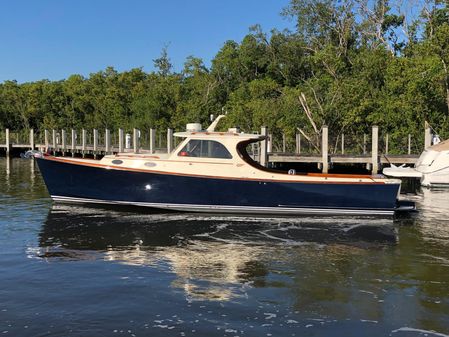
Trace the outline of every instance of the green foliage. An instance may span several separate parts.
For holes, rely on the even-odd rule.
[[[208,123],[210,114],[218,115],[225,109],[229,114],[221,128],[239,125],[245,131],[255,131],[265,124],[275,134],[286,133],[289,138],[299,131],[314,145],[318,145],[322,125],[328,124],[330,132],[350,134],[369,133],[372,124],[377,124],[394,139],[422,133],[424,121],[428,121],[445,139],[449,136],[449,6],[447,1],[426,1],[420,18],[409,23],[403,14],[391,8],[400,8],[391,0],[340,0],[292,0],[282,14],[296,22],[296,31],[278,31],[264,32],[260,26],[254,25],[241,42],[226,41],[213,59],[210,69],[198,58],[191,56],[187,58],[182,71],[174,73],[167,49],[163,48],[160,56],[153,61],[156,71],[148,73],[139,68],[120,73],[111,67],[88,76],[73,75],[64,80],[52,82],[47,80],[20,84],[14,81],[6,81],[0,84],[0,127],[15,130],[53,128],[139,128],[145,131],[151,128],[163,129],[169,126],[182,130],[187,122]],[[409,33],[407,37],[400,36],[401,29]]]

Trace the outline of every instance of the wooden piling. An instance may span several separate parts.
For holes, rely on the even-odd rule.
[[[123,153],[124,151],[124,130],[121,128],[119,128],[119,143],[118,145],[119,149],[119,153]]]
[[[267,153],[272,153],[273,151],[273,144],[272,142],[273,138],[272,134],[268,134],[267,145]]]
[[[49,146],[49,132],[46,128],[44,131],[44,136],[45,150],[47,153]]]
[[[268,148],[268,141],[266,137],[265,139],[260,142],[260,152],[259,159],[260,165],[265,166],[267,166],[268,162],[268,156],[267,152]],[[265,126],[264,125],[261,129],[261,135],[267,137],[268,135],[268,128]]]
[[[134,153],[139,153],[139,130],[135,128],[133,130],[133,149]]]
[[[173,129],[169,128],[167,130],[167,153],[170,154],[173,150]]]
[[[76,131],[73,129],[71,129],[71,147],[72,157],[76,156],[75,155],[76,147]]]
[[[62,129],[61,132],[61,141],[62,155],[64,156],[67,149],[66,138],[66,133],[65,129]]]
[[[85,129],[82,129],[82,156],[85,157],[86,151],[87,133]]]
[[[109,129],[105,129],[105,154],[109,154],[111,151],[111,136],[110,131]]]
[[[425,125],[425,136],[424,145],[424,149],[426,149],[431,146],[432,137],[431,132],[431,128],[428,122],[426,120]]]
[[[150,136],[149,143],[150,149],[149,147],[150,153],[154,154],[156,149],[156,130],[152,128],[150,130],[149,138]]]
[[[371,153],[372,161],[372,174],[377,174],[378,172],[379,165],[378,160],[378,127],[379,126],[376,125],[372,126],[372,149]]]
[[[385,154],[388,154],[389,152],[389,134],[387,133],[385,137]]]
[[[300,133],[296,133],[296,154],[298,154],[298,156],[301,152],[301,135]]]
[[[97,152],[98,148],[98,131],[97,129],[93,129],[93,151],[96,152]]]
[[[10,135],[10,131],[8,127],[5,131],[6,143],[6,152],[7,156],[9,156],[11,148]]]
[[[367,136],[365,133],[363,136],[363,154],[366,154]]]
[[[56,134],[56,130],[54,129],[52,129],[52,143],[53,153],[55,156],[57,148]]]
[[[30,149],[33,150],[34,150],[35,146],[34,135],[34,129],[30,129],[29,139]]]
[[[93,129],[93,148],[94,158],[98,157],[97,156],[98,146],[98,131],[97,129]]]
[[[286,153],[286,136],[284,132],[282,135],[282,147],[283,151],[281,152]]]
[[[322,142],[321,146],[322,150],[322,173],[328,173],[329,166],[328,155],[328,126],[324,125],[322,129]]]
[[[412,135],[408,134],[408,155],[412,154],[411,153],[411,136]]]

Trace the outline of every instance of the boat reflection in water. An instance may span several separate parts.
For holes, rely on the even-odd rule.
[[[414,201],[418,202],[420,206],[420,215],[416,230],[420,232],[420,238],[436,248],[438,247],[443,251],[447,250],[449,245],[449,220],[447,216],[448,210],[449,190],[446,188],[422,188],[416,196]]]
[[[176,275],[171,287],[184,290],[188,300],[228,300],[234,297],[245,296],[245,287],[261,285],[269,272],[266,267],[274,262],[281,261],[287,257],[286,250],[312,244],[319,245],[345,247],[349,249],[357,249],[379,245],[388,245],[397,243],[396,229],[390,220],[374,218],[357,219],[353,217],[349,218],[260,218],[170,213],[139,214],[94,208],[56,205],[50,211],[39,237],[39,247],[37,255],[50,261],[88,259],[112,261],[122,264],[168,269]]]

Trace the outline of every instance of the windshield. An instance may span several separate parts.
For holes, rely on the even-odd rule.
[[[182,149],[178,152],[178,156],[189,157],[209,158],[228,159],[232,159],[232,156],[225,146],[219,142],[214,140],[205,140],[193,139],[188,141]]]

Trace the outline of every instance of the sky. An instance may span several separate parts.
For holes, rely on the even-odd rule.
[[[267,32],[274,28],[281,30],[288,28],[293,29],[294,23],[282,17],[280,13],[288,4],[289,0],[30,0],[0,0],[0,82],[7,80],[16,80],[20,83],[44,79],[59,80],[66,78],[72,74],[88,75],[111,66],[120,71],[141,67],[146,71],[154,71],[153,60],[159,57],[163,48],[168,46],[168,53],[175,70],[181,70],[186,59],[190,55],[202,58],[208,67],[211,60],[227,40],[241,41],[248,32],[251,25],[258,24]]]

